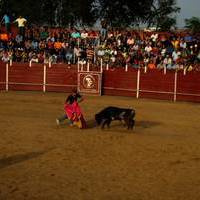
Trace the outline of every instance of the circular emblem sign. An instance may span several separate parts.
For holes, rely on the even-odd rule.
[[[91,89],[95,87],[95,78],[91,75],[86,75],[83,79],[83,86],[88,89]]]

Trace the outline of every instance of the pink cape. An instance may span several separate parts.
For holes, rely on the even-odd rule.
[[[82,115],[82,113],[80,107],[77,102],[78,101],[75,101],[71,104],[67,104],[67,102],[64,106],[64,109],[69,119],[73,121],[77,121]]]
[[[74,101],[73,104],[67,104],[67,102],[64,106],[64,109],[66,113],[66,114],[68,117],[73,123],[73,124],[77,126],[81,129],[85,129],[87,127],[86,122],[84,118],[81,110],[80,107],[76,101]]]

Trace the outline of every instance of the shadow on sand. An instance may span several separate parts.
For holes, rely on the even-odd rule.
[[[24,154],[20,154],[8,157],[2,158],[0,158],[0,169],[6,168],[6,167],[17,164],[18,163],[24,162],[28,160],[36,158],[46,153],[47,153],[47,149],[46,151],[32,152]]]

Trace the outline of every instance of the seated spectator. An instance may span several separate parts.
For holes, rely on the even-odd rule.
[[[57,55],[53,54],[54,55],[50,55],[49,60],[50,63],[55,64],[57,63]]]
[[[86,50],[87,57],[87,61],[91,63],[93,62],[94,58],[94,49],[92,47],[88,47]]]
[[[15,38],[16,44],[18,48],[19,46],[19,48],[23,46],[23,39],[22,35],[18,34],[17,34]]]
[[[30,59],[30,62],[38,63],[39,61],[38,56],[37,58],[37,54],[38,53],[34,52],[33,51],[32,56]]]
[[[5,50],[2,52],[1,59],[3,62],[8,62],[10,59],[8,52]]]
[[[31,43],[31,49],[34,50],[38,50],[39,48],[39,44],[37,40],[33,40]]]
[[[44,63],[44,51],[42,50],[37,54],[38,60],[39,63]]]
[[[156,64],[154,63],[153,59],[150,59],[150,60],[147,66],[149,69],[155,69],[156,68]]]
[[[81,36],[79,31],[77,29],[73,29],[71,35],[72,38],[80,38],[80,36]]]
[[[21,54],[21,62],[28,62],[28,53],[25,49]]]
[[[21,62],[22,58],[22,55],[23,49],[18,48],[18,50],[17,48],[14,54],[14,58],[13,56],[14,60],[14,61],[19,62]]]
[[[81,37],[82,39],[86,39],[88,36],[88,32],[84,29],[85,30],[81,31]]]
[[[42,27],[40,30],[40,39],[42,40],[46,40],[48,38],[49,34],[47,30],[47,28]]]
[[[67,46],[69,47],[66,47],[65,52],[65,58],[67,63],[70,64],[72,63],[73,55],[73,50],[71,46]]]

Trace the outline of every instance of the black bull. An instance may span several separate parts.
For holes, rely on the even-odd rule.
[[[108,128],[110,125],[111,121],[115,120],[119,120],[124,122],[127,127],[127,129],[133,129],[135,122],[134,118],[135,116],[135,111],[134,109],[122,108],[115,107],[109,106],[111,107],[107,107],[95,115],[96,124],[101,125],[102,130],[106,124]]]

